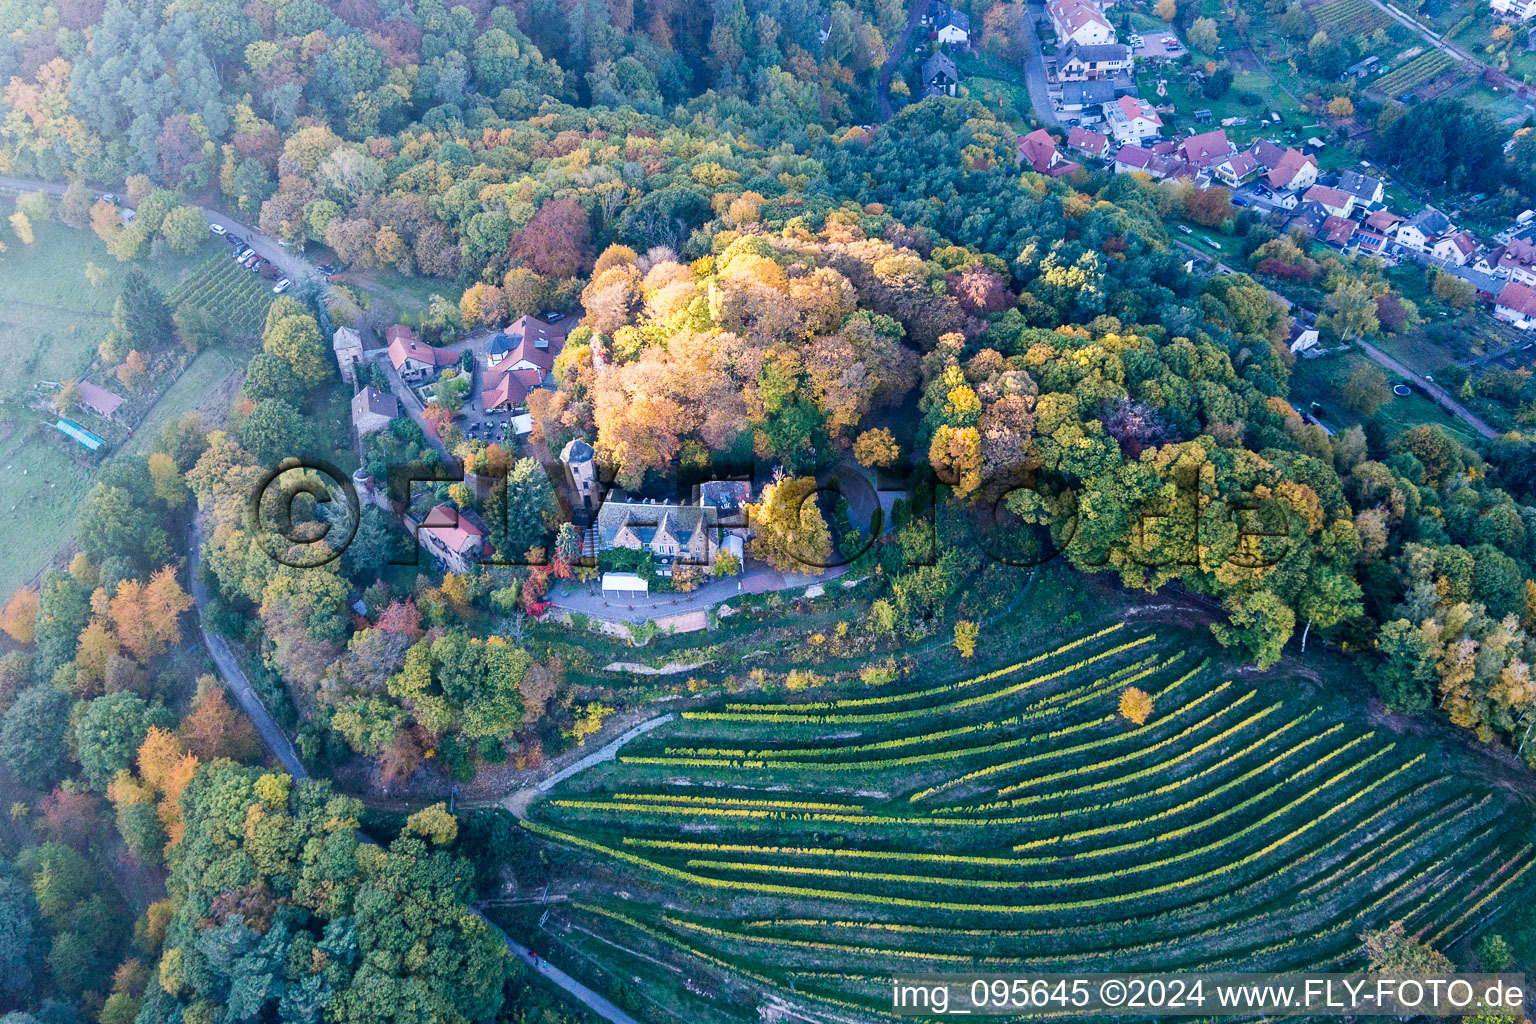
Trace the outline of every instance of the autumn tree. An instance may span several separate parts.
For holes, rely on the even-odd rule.
[[[1131,686],[1122,692],[1119,701],[1119,713],[1124,719],[1138,726],[1144,724],[1151,715],[1153,708],[1153,698],[1138,687]]]
[[[38,609],[38,595],[35,588],[23,587],[14,592],[0,614],[0,627],[16,641],[23,644],[30,644],[35,640]]]
[[[974,655],[980,630],[977,623],[967,620],[959,620],[954,623],[953,638],[953,644],[963,659],[969,659]]]
[[[815,480],[809,477],[782,477],[764,487],[758,503],[747,505],[749,520],[756,534],[751,545],[753,555],[784,571],[820,573],[826,566],[831,550],[830,533],[819,508]]]
[[[893,466],[900,458],[900,448],[890,429],[881,427],[864,431],[856,438],[853,449],[855,457],[861,465],[872,468]]]

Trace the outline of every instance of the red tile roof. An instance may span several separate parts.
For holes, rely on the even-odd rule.
[[[1349,194],[1337,189],[1322,185],[1312,185],[1303,196],[1305,200],[1317,202],[1326,207],[1341,209],[1353,204],[1353,197]]]
[[[1497,305],[1508,308],[1527,317],[1536,317],[1536,290],[1518,282],[1510,282],[1504,286],[1497,299]]]
[[[1036,173],[1047,173],[1059,157],[1054,138],[1042,127],[1019,139],[1018,144],[1020,155]]]
[[[443,504],[432,508],[423,521],[419,529],[428,530],[456,554],[463,554],[477,541],[485,538],[485,531],[467,514],[461,514],[453,505]]]
[[[1233,147],[1224,130],[1217,129],[1189,137],[1181,142],[1179,148],[1182,155],[1191,163],[1204,167],[1212,166],[1226,159],[1233,152]]]

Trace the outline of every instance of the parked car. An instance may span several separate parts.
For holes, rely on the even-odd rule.
[[[240,236],[232,234],[226,234],[223,239],[237,251],[245,246],[245,240]]]
[[[316,268],[318,272],[324,275],[329,275],[337,272],[337,267],[327,263],[318,265]]]
[[[231,256],[238,262],[242,262],[253,254],[253,250],[246,248],[237,248]]]
[[[273,286],[272,291],[275,294],[280,294],[287,290],[291,284],[290,279],[283,278]]]
[[[98,194],[97,199],[100,200],[115,204],[117,197],[112,192]]]
[[[1180,224],[1176,226],[1180,232],[1189,235],[1193,235],[1192,229],[1186,225]]]
[[[1202,236],[1201,240],[1206,244],[1212,248],[1219,251],[1223,248],[1221,245],[1207,236]]]
[[[544,313],[544,319],[550,323],[556,323],[564,319],[566,315],[562,312],[552,311]]]
[[[253,269],[261,258],[258,254],[252,253],[251,255],[241,261],[241,264],[248,269]]]
[[[209,223],[209,229],[212,234],[216,236],[223,236],[227,233],[225,227],[219,224],[213,223]]]
[[[1246,207],[1250,204],[1248,200],[1234,196],[1231,200],[1231,204],[1236,207]]]

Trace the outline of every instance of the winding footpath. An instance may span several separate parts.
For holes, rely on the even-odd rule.
[[[1494,439],[1499,436],[1498,432],[1486,422],[1466,408],[1441,386],[1425,379],[1422,374],[1415,373],[1400,362],[1366,341],[1357,338],[1356,343],[1367,356],[1384,368],[1411,381],[1444,409],[1464,422],[1485,439]]]

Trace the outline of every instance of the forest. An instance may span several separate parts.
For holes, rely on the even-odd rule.
[[[1026,578],[977,546],[989,520],[1025,566],[1052,557],[1148,594],[1173,586],[1220,604],[1214,637],[1236,660],[1268,669],[1299,636],[1349,654],[1390,710],[1446,719],[1472,739],[1536,763],[1536,486],[1530,442],[1519,430],[1473,447],[1428,424],[1392,434],[1378,419],[1330,436],[1292,405],[1286,312],[1258,276],[1310,289],[1332,339],[1392,333],[1417,319],[1412,304],[1371,261],[1305,256],[1292,240],[1240,217],[1242,272],[1208,279],[1185,271],[1164,219],[1234,216],[1180,186],[1098,174],[1051,180],[1020,168],[1016,126],[976,99],[929,98],[876,127],[875,82],[908,12],[892,0],[813,4],[799,0],[471,0],[60,0],[0,2],[0,174],[69,184],[52,217],[96,229],[124,265],[177,241],[189,205],[220,205],[284,243],[324,245],[348,266],[440,285],[415,325],[432,341],[550,308],[581,313],[547,389],[529,399],[537,445],[587,439],[622,486],[657,494],[718,467],[750,467],[775,485],[761,500],[754,556],[788,568],[805,536],[868,569],[869,635],[914,644]],[[381,827],[331,784],[264,770],[254,733],[185,651],[195,584],[209,588],[202,624],[257,654],[249,668],[314,767],[364,764],[377,785],[535,765],[597,731],[615,709],[579,695],[561,655],[520,632],[580,554],[539,464],[435,417],[430,434],[407,420],[367,442],[364,466],[449,457],[510,482],[487,497],[444,484],[432,498],[488,513],[496,555],[540,554],[530,568],[385,578],[392,531],[370,506],[345,557],[315,569],[279,566],[249,529],[244,499],[278,458],[345,446],[316,432],[317,412],[340,386],[327,339],[345,315],[313,289],[272,301],[227,424],[179,417],[141,454],[105,461],[80,514],[75,561],[10,597],[0,620],[11,645],[0,661],[0,757],[21,790],[0,837],[0,1005],[7,1023],[563,1019],[572,1011],[537,1004],[481,921],[470,913],[499,818],[463,828],[441,808]],[[798,485],[846,458],[904,475],[914,486],[882,538],[838,509],[795,515],[786,499]],[[145,280],[131,280],[101,354],[113,364],[199,326]],[[166,894],[135,921],[100,882],[124,865]],[[94,213],[93,183],[119,182],[144,214],[129,225]],[[1381,129],[1390,153],[1413,152],[1430,120],[1403,118]],[[201,527],[197,577],[184,541],[195,518]],[[961,4],[981,26],[994,5]]]

